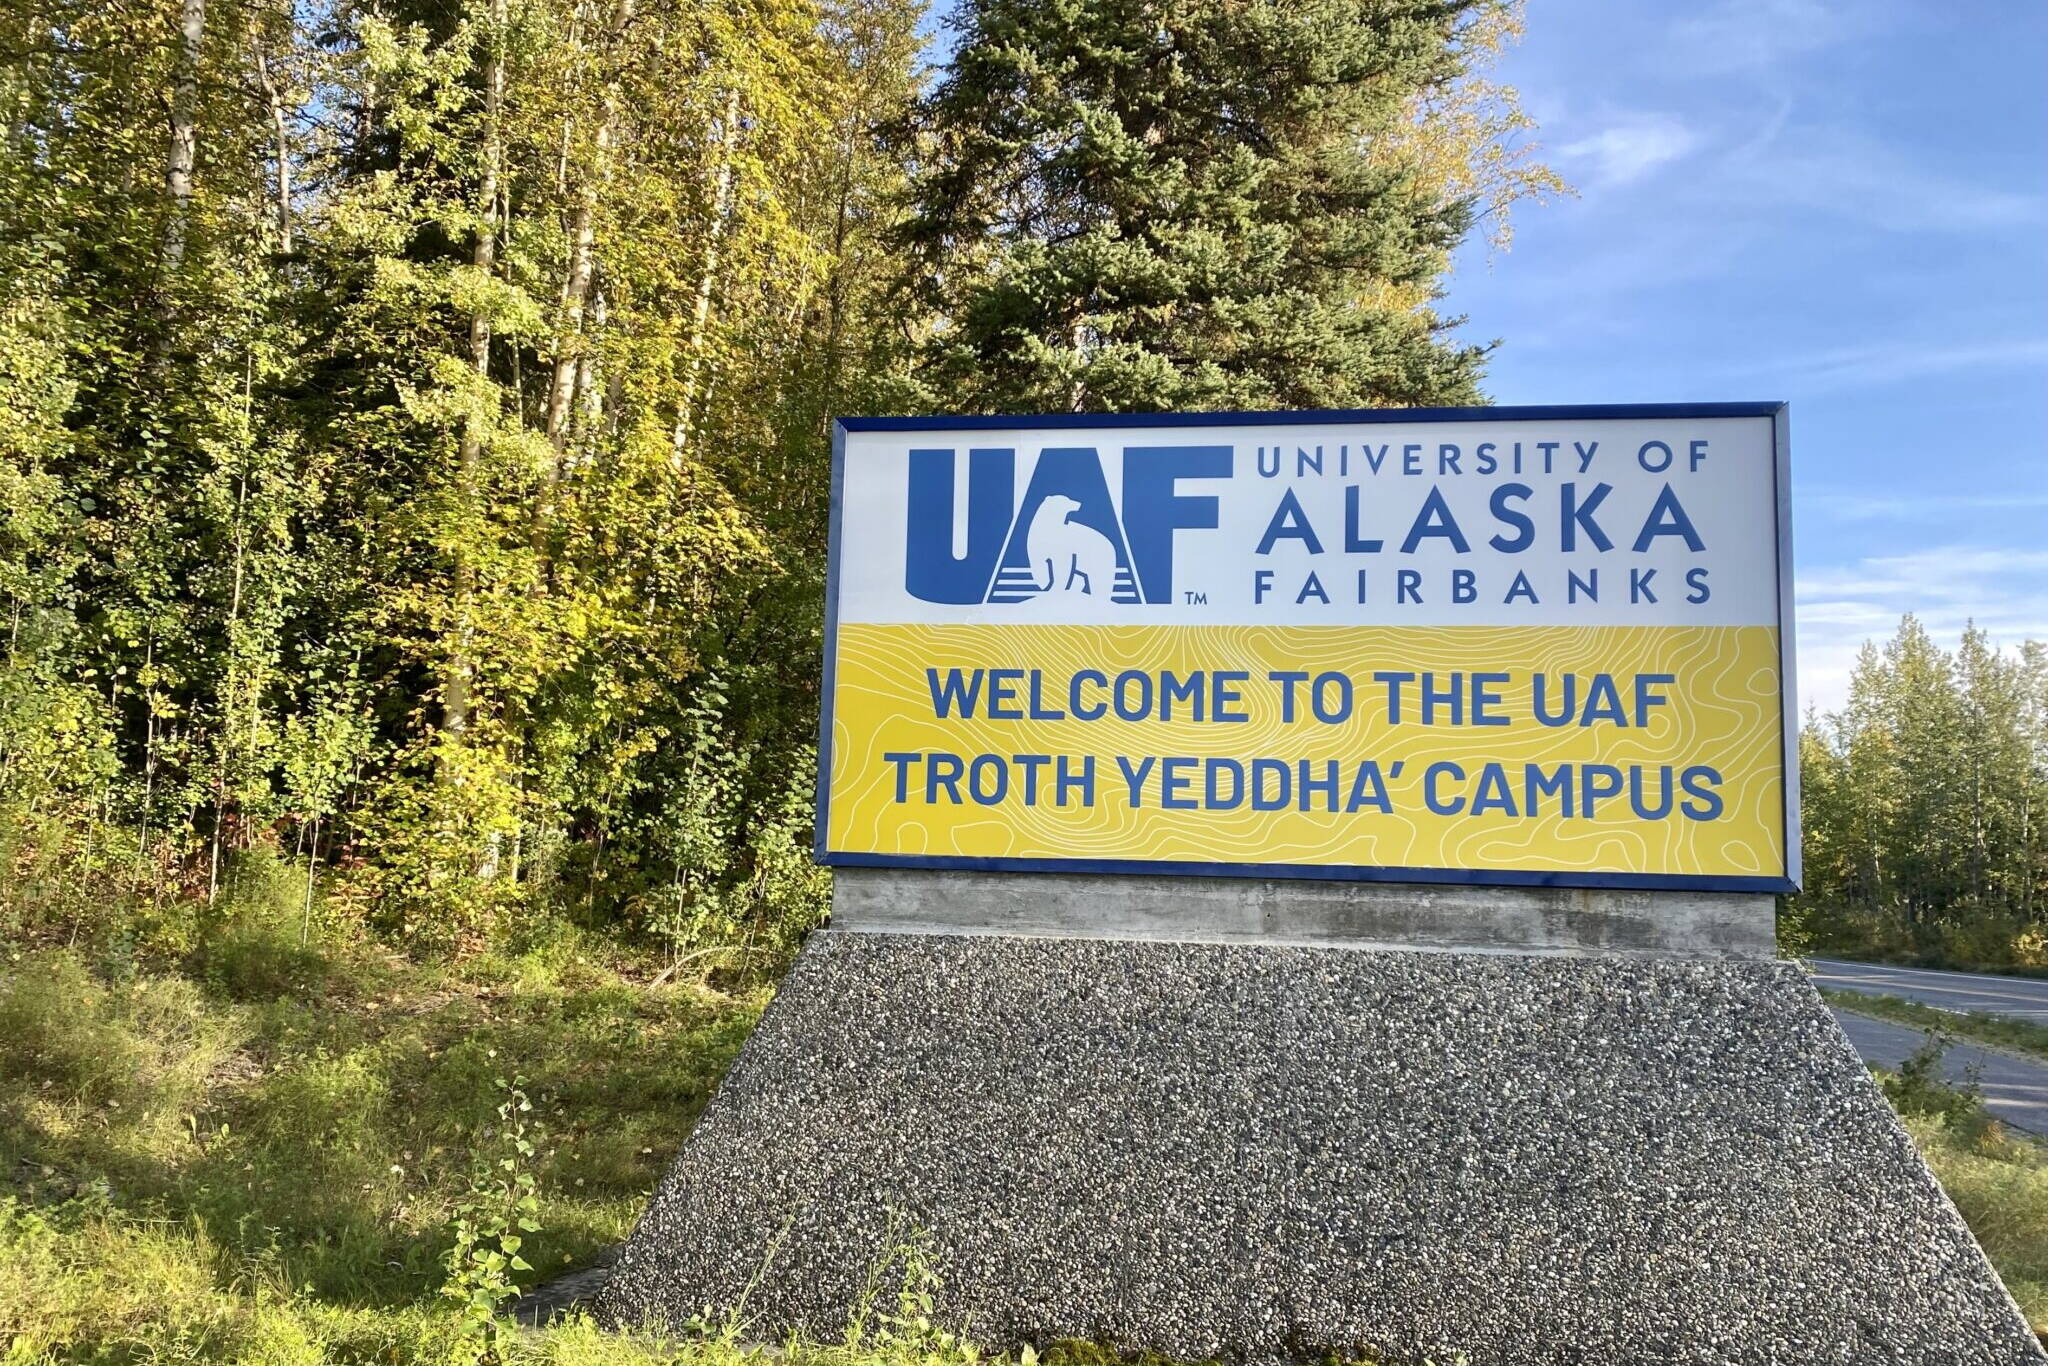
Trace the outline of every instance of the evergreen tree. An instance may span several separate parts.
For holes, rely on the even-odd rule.
[[[1468,79],[1512,11],[1484,0],[1287,0],[974,0],[954,16],[961,37],[948,76],[918,110],[918,164],[902,240],[912,260],[909,315],[935,320],[920,344],[911,402],[967,410],[1144,410],[1476,403],[1483,348],[1455,343],[1430,305],[1450,254],[1490,196],[1475,176],[1447,176],[1412,135],[1417,108]],[[1496,154],[1517,119],[1463,128]]]

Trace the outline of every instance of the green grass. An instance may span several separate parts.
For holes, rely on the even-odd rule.
[[[695,984],[648,989],[565,940],[528,956],[482,956],[457,967],[418,967],[367,944],[298,946],[296,931],[250,924],[223,931],[183,971],[109,980],[66,949],[15,950],[0,967],[0,1361],[430,1360],[446,1356],[453,1315],[440,1297],[450,1215],[469,1190],[477,1151],[491,1152],[500,1079],[522,1078],[535,1103],[538,1230],[525,1241],[529,1282],[582,1262],[623,1237],[756,1018],[765,992],[728,996]],[[594,1330],[572,1326],[528,1344],[537,1359],[576,1359]]]
[[[1997,1122],[1987,1111],[1976,1085],[1955,1086],[1941,1079],[1942,1058],[1950,1044],[1944,1036],[1932,1033],[1896,1070],[1871,1069],[1928,1164],[1971,1229],[2036,1332],[2048,1337],[2048,1147]]]
[[[25,946],[0,958],[0,1363],[387,1363],[677,1363],[682,1366],[767,1366],[727,1333],[658,1340],[617,1338],[582,1319],[504,1336],[487,1356],[443,1291],[452,1216],[478,1189],[477,1156],[501,1153],[499,1081],[520,1078],[533,1103],[538,1228],[520,1249],[529,1286],[621,1240],[764,1005],[765,990],[722,992],[698,983],[647,987],[652,971],[565,932],[539,935],[536,947],[440,965],[410,963],[367,941],[299,943],[297,927],[253,920],[220,928],[182,961],[139,971],[124,957]],[[1902,1092],[1914,1136],[2034,1322],[2048,1324],[2048,1157],[1951,1098]],[[798,1366],[973,1366],[974,1349],[914,1323],[918,1284],[898,1300],[892,1273],[866,1333],[850,1344],[795,1345]],[[1115,1366],[1111,1355],[1071,1344],[1046,1353],[1048,1366]]]
[[[1905,1122],[1927,1162],[1963,1216],[2036,1332],[2048,1332],[2048,1152],[2038,1143],[1992,1124],[1976,1134],[1931,1116],[1905,1116]]]
[[[1824,988],[1821,994],[1829,1003],[1858,1013],[1885,1019],[1919,1029],[1949,1034],[1957,1038],[2048,1059],[2048,1026],[1991,1013],[1946,1011],[1897,997]]]

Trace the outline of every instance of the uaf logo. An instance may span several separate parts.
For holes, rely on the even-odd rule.
[[[909,452],[905,589],[924,602],[996,605],[1062,597],[1129,604],[1170,602],[1173,591],[1174,533],[1180,529],[1212,529],[1219,523],[1216,496],[1180,494],[1176,486],[1183,479],[1228,479],[1233,471],[1231,446],[1131,446],[1122,451],[1121,509],[1112,494],[1096,447],[1046,447],[1040,453],[1018,498],[1018,462],[1014,448],[977,448],[968,450],[964,537],[955,534],[955,449],[914,449]]]

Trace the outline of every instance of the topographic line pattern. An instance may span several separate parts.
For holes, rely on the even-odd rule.
[[[1784,868],[1778,639],[1774,627],[1428,627],[953,625],[841,624],[836,671],[829,840],[831,850],[892,855],[1769,876]],[[1245,670],[1241,722],[1195,721],[1184,704],[1144,720],[937,718],[926,669],[1038,670],[1047,709],[1066,710],[1069,680],[1078,669],[1148,673]],[[1134,807],[1115,755],[1278,760],[1340,763],[1336,812],[1319,795],[1310,808],[1162,810],[1156,769]],[[991,805],[929,793],[916,772],[899,804],[890,752],[1095,757],[1094,802],[1057,804],[1045,769],[1035,805],[1023,802],[1021,772],[1012,766],[1004,799]],[[1504,673],[1496,726],[1414,723],[1415,685],[1408,685],[1409,720],[1390,725],[1381,671],[1434,675]],[[1662,771],[1672,774],[1672,814],[1652,821],[1637,816],[1627,790],[1567,819],[1551,796],[1526,815],[1525,766],[1641,766],[1647,805],[1660,806]],[[1649,709],[1647,723],[1544,726],[1534,719],[1535,676],[1545,675],[1553,714],[1565,674],[1576,676],[1581,710],[1594,674],[1610,674],[1630,711],[1636,674],[1673,674],[1668,704]],[[1355,705],[1347,721],[1327,725],[1303,714],[1284,724],[1274,670],[1341,673],[1353,679]],[[1516,811],[1437,815],[1424,804],[1424,769],[1443,760],[1460,765],[1466,779],[1441,783],[1444,795],[1472,800],[1482,764],[1503,764]],[[1679,774],[1697,764],[1716,769],[1724,811],[1709,821],[1683,817]],[[1392,810],[1344,810],[1361,760],[1378,761]],[[1187,793],[1200,801],[1204,779],[1198,765]]]

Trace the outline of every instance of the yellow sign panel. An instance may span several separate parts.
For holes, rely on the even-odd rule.
[[[1145,871],[1781,890],[1797,876],[1787,752],[1788,645],[1782,619],[1776,413],[1594,420],[1560,409],[1498,418],[1438,424],[1409,415],[1293,415],[1183,431],[1119,428],[937,432],[876,426],[843,434],[818,848],[827,863]]]

